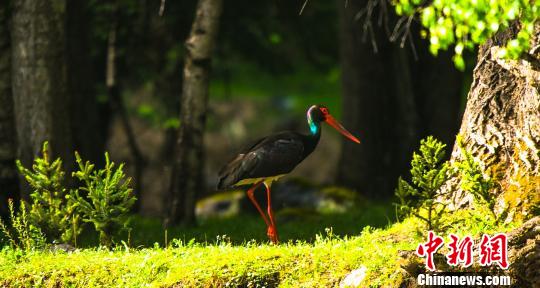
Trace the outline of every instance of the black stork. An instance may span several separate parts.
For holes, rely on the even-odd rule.
[[[242,151],[220,170],[219,177],[218,190],[235,186],[252,185],[247,191],[247,196],[255,206],[262,217],[267,226],[267,235],[272,243],[277,244],[279,239],[271,206],[271,186],[272,182],[289,173],[309,155],[313,152],[319,142],[321,134],[321,122],[325,122],[354,142],[361,143],[358,139],[350,133],[336,120],[330,114],[327,107],[320,105],[312,105],[307,112],[307,119],[310,133],[306,135],[292,131],[280,132],[260,139],[246,149]],[[262,183],[266,187],[267,199],[267,217],[254,197],[254,192]]]

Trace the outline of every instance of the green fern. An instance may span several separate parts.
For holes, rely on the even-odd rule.
[[[9,244],[9,246],[15,249],[20,249],[24,251],[27,251],[44,248],[46,242],[45,237],[39,228],[30,222],[25,202],[21,200],[19,210],[16,214],[12,198],[8,200],[8,205],[10,213],[11,229],[0,218],[0,231],[3,235],[3,238],[7,240]]]
[[[114,163],[110,161],[108,153],[105,153],[105,165],[104,169],[98,170],[94,169],[94,165],[88,161],[84,162],[78,153],[75,154],[79,170],[73,173],[73,176],[82,182],[82,186],[75,191],[75,201],[82,216],[82,220],[93,224],[99,235],[101,245],[109,247],[112,243],[112,235],[120,228],[126,228],[128,223],[128,214],[132,206],[136,200],[130,187],[131,178],[127,178],[123,171],[123,163],[116,167]],[[80,195],[83,190],[84,194]]]
[[[442,195],[439,192],[440,187],[448,180],[451,172],[450,167],[447,161],[443,161],[445,156],[445,149],[446,145],[437,140],[431,136],[421,140],[419,152],[413,152],[413,158],[411,162],[411,167],[412,185],[400,177],[398,183],[395,194],[400,203],[395,203],[398,215],[414,215],[426,223],[428,229],[431,230],[440,226],[440,218],[445,211],[446,205],[437,199]]]
[[[493,218],[498,222],[498,218],[495,212],[495,198],[490,193],[496,183],[490,176],[485,173],[480,164],[473,156],[473,155],[464,148],[462,137],[458,135],[456,142],[462,157],[461,161],[454,162],[454,167],[455,167],[460,176],[460,188],[472,194],[475,200],[479,203],[486,206],[490,211]]]
[[[74,243],[77,236],[80,232],[78,215],[74,212],[75,206],[70,195],[64,187],[64,173],[62,170],[62,160],[59,158],[51,162],[48,146],[48,142],[44,142],[42,150],[42,157],[35,158],[32,166],[32,170],[25,168],[18,159],[16,163],[19,171],[24,177],[33,190],[30,192],[31,204],[28,219],[35,226],[40,227],[49,242]]]

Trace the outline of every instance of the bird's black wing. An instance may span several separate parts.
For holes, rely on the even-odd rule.
[[[235,157],[233,158],[224,166],[221,169],[218,173],[219,178],[226,176],[226,174],[235,169],[236,166],[240,163],[247,153],[248,153],[255,147],[265,140],[268,137],[263,137],[254,142],[249,145],[243,147]]]
[[[303,160],[304,144],[300,135],[293,132],[282,132],[262,139],[250,148],[250,150],[239,154],[220,171],[218,188],[223,188],[228,187],[244,179],[270,177],[285,174],[291,171]]]

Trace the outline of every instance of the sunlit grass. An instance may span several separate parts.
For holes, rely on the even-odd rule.
[[[258,214],[243,214],[227,218],[213,218],[199,222],[197,226],[179,226],[165,229],[159,219],[134,216],[130,230],[116,236],[116,239],[122,239],[132,247],[152,247],[157,244],[161,247],[165,247],[165,242],[175,238],[187,242],[193,239],[198,243],[205,243],[210,244],[215,243],[218,237],[225,237],[232,243],[237,245],[252,241],[259,243],[265,243],[269,240],[266,235],[266,226]],[[328,228],[332,228],[334,235],[343,236],[358,235],[365,226],[378,227],[384,227],[388,225],[395,219],[393,207],[389,204],[367,202],[363,204],[359,203],[351,211],[344,213],[320,213],[312,210],[294,209],[288,209],[277,213],[276,218],[279,235],[282,242],[295,241],[300,240],[310,242],[316,241],[316,234],[324,233]],[[92,247],[98,244],[97,236],[88,229],[78,240],[78,247]]]
[[[188,287],[224,287],[228,286],[273,287],[279,285],[283,287],[330,287],[336,285],[349,272],[362,266],[367,268],[369,278],[376,283],[398,276],[390,274],[379,280],[381,273],[388,273],[396,268],[393,261],[398,249],[412,248],[412,241],[404,241],[397,244],[384,239],[397,228],[386,231],[365,228],[361,236],[341,238],[330,233],[320,234],[313,243],[302,241],[291,241],[276,246],[248,241],[242,245],[234,245],[226,240],[219,240],[212,244],[202,244],[195,242],[186,242],[175,240],[169,248],[133,250],[121,246],[115,251],[101,251],[97,249],[87,249],[69,253],[36,252],[18,256],[5,250],[0,258],[2,285],[24,286],[53,285],[61,282],[63,286],[85,286],[137,287],[149,284],[159,287],[166,287],[177,285]],[[400,229],[400,238],[407,239],[414,236],[410,231],[414,225],[407,225],[408,232]]]
[[[394,287],[405,275],[400,266],[398,254],[399,250],[414,250],[418,244],[425,241],[425,226],[418,219],[406,218],[402,223],[382,224],[379,229],[365,225],[379,216],[381,206],[369,205],[356,212],[323,216],[312,222],[302,219],[281,223],[282,243],[278,245],[270,245],[264,238],[264,227],[256,217],[241,217],[208,221],[195,228],[177,228],[170,230],[170,237],[182,236],[168,241],[168,247],[161,249],[163,232],[158,221],[137,219],[131,236],[133,242],[157,242],[153,248],[134,248],[126,243],[121,243],[111,251],[94,248],[80,249],[70,253],[41,251],[25,252],[4,249],[0,254],[0,286],[27,287],[144,287],[320,287],[336,287],[350,271],[362,267],[366,267],[366,277],[362,283],[371,287]],[[475,239],[481,233],[505,232],[515,225],[496,224],[479,211],[464,210],[448,214],[443,221],[452,224],[443,235],[451,232],[460,235],[472,235]],[[329,222],[319,222],[328,217],[335,224],[333,229],[323,229]],[[373,214],[362,219],[359,214]],[[310,231],[320,231],[312,236]]]

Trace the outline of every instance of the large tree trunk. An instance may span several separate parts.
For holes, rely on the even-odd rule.
[[[170,190],[165,207],[169,207],[167,216],[165,220],[165,225],[179,223],[192,224],[195,219],[194,212],[197,193],[201,193],[204,188],[204,166],[203,136],[205,127],[209,86],[209,81],[212,52],[216,42],[219,19],[222,9],[222,0],[199,0],[195,17],[189,37],[186,42],[187,52],[185,62],[183,78],[183,87],[181,103],[180,126],[175,151]]]
[[[0,8],[0,217],[5,217],[8,215],[7,206],[7,198],[16,198],[19,189],[18,188],[17,174],[15,164],[15,132],[11,83],[11,53],[10,46],[9,17],[8,5],[1,5]]]
[[[12,24],[12,74],[13,92],[18,145],[18,156],[25,166],[29,166],[34,156],[38,155],[44,141],[50,141],[50,146],[55,157],[61,157],[69,171],[73,164],[72,144],[69,117],[69,98],[66,90],[65,29],[65,1],[59,0],[54,1],[38,0],[19,0],[13,1]],[[27,186],[21,186],[27,192]],[[27,193],[21,195],[26,197]]]
[[[370,41],[363,41],[363,28],[360,22],[355,21],[355,16],[361,9],[365,7],[368,1],[349,1],[346,8],[343,1],[337,0],[340,16],[340,32],[343,105],[343,121],[345,126],[359,135],[363,144],[357,146],[344,140],[338,174],[338,182],[357,189],[369,197],[375,197],[381,190],[388,191],[395,182],[389,180],[397,178],[396,168],[391,166],[395,154],[393,150],[393,118],[395,114],[391,109],[395,107],[392,102],[392,94],[390,82],[392,77],[388,72],[393,70],[390,60],[392,56],[392,48],[381,33],[376,33],[374,41],[378,44],[378,52],[374,52]],[[402,63],[394,63],[398,68]],[[417,111],[411,111],[412,116]]]
[[[370,198],[387,197],[392,196],[398,176],[408,172],[411,152],[416,149],[420,138],[432,133],[450,142],[458,128],[458,111],[462,78],[452,65],[449,55],[445,55],[436,59],[427,54],[427,45],[415,40],[416,49],[420,52],[420,60],[415,60],[410,50],[400,48],[397,44],[388,42],[389,36],[382,27],[377,26],[377,16],[371,19],[373,32],[364,36],[364,18],[360,21],[355,19],[358,12],[365,8],[371,0],[352,0],[345,8],[343,0],[338,0],[340,19],[340,51],[342,74],[343,111],[344,125],[357,133],[361,137],[362,144],[358,145],[345,140],[342,149],[337,181],[341,184],[354,188]],[[378,50],[374,52],[371,36],[376,44]],[[376,10],[372,15],[379,15]]]
[[[135,204],[132,208],[132,212],[139,212],[141,204],[142,183],[145,163],[145,160],[137,142],[137,138],[131,124],[124,100],[121,94],[121,86],[119,82],[118,72],[118,48],[117,37],[119,30],[120,21],[119,8],[119,3],[113,2],[114,7],[112,10],[108,37],[107,50],[106,83],[111,110],[117,114],[124,129],[126,136],[128,145],[132,155],[134,164],[134,189],[133,193],[137,200]]]
[[[89,11],[85,0],[69,0],[66,4],[66,20],[67,72],[68,91],[72,100],[70,109],[71,115],[71,127],[73,135],[73,146],[80,154],[83,159],[87,159],[101,168],[104,161],[103,154],[105,148],[107,132],[108,109],[106,104],[99,103],[93,86],[95,81],[92,65],[88,23],[90,19]]]
[[[540,23],[535,26],[535,38],[532,42],[532,49],[517,61],[498,57],[498,49],[517,35],[519,23],[514,23],[508,30],[499,33],[480,48],[472,86],[469,95],[460,131],[465,149],[471,153],[482,166],[486,174],[496,181],[497,185],[492,193],[497,198],[496,214],[504,214],[509,220],[517,218],[527,218],[540,211],[540,39]],[[454,199],[458,208],[472,203],[472,195],[454,186],[453,189],[458,190]],[[461,154],[456,144],[452,156],[453,161],[461,160]]]

